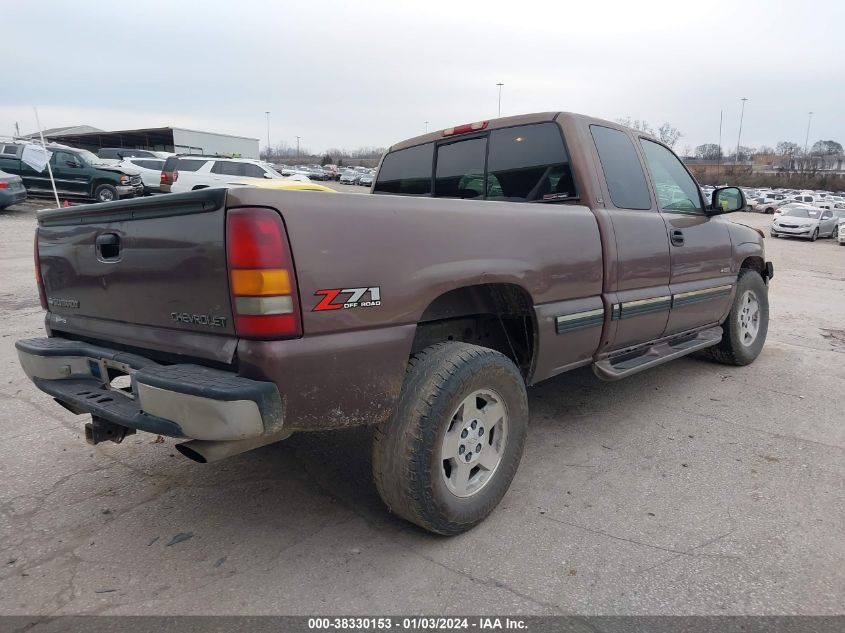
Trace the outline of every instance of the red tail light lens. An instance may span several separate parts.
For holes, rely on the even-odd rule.
[[[160,183],[163,184],[167,184],[169,180],[169,178],[167,172],[162,171],[160,175]]]
[[[40,303],[43,310],[48,310],[48,304],[46,298],[46,294],[41,269],[38,241],[38,230],[36,227],[34,239],[34,250],[33,248],[34,255],[35,275],[38,288]]]
[[[301,336],[301,318],[293,262],[285,229],[280,215],[274,210],[263,208],[228,209],[226,238],[230,288],[236,333],[241,337],[261,339],[284,338],[295,338]]]
[[[0,189],[3,189],[9,187],[10,183],[5,181],[0,181]]]

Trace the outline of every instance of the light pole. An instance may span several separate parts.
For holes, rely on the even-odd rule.
[[[738,135],[737,145],[735,157],[735,162],[739,163],[739,151],[743,120],[744,114],[744,110],[745,102],[749,99],[745,98],[741,98],[742,104],[741,116],[740,121]]]
[[[498,82],[496,85],[498,86],[498,117],[501,117],[501,98],[502,88],[504,84],[502,82]]]
[[[300,141],[301,137],[300,136],[296,136],[297,142],[297,152],[296,154],[298,160],[300,156]]]
[[[723,114],[723,110],[720,110],[719,140],[718,144],[717,163],[717,186],[720,178],[720,172],[721,158],[722,148],[721,144],[722,140]]]
[[[267,124],[267,156],[269,162],[270,156],[270,126],[269,117],[270,111],[265,111],[266,118]]]
[[[805,142],[804,153],[806,157],[808,148],[808,144],[809,134],[811,123],[813,113],[811,110],[808,114],[808,122],[807,129],[805,137]]]
[[[427,121],[427,120],[423,123],[425,123],[425,131],[427,134],[428,128],[429,121]]]

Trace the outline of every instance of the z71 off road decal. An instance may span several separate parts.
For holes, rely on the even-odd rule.
[[[323,297],[311,311],[319,311],[379,306],[380,304],[380,287],[376,287],[329,289],[319,290],[315,292],[315,296]],[[364,300],[365,295],[369,297]]]

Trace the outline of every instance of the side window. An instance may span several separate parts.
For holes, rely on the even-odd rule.
[[[634,146],[627,134],[619,130],[591,124],[590,129],[597,149],[612,203],[618,208],[637,209],[651,209],[651,199],[646,178]]]
[[[212,173],[233,176],[243,176],[244,174],[241,168],[243,164],[230,161],[216,161],[211,170]]]
[[[243,175],[247,177],[256,178],[265,178],[265,170],[259,166],[251,163],[241,163],[240,165],[243,171]]]
[[[74,163],[79,164],[79,161],[76,156],[70,153],[61,151],[57,151],[52,154],[51,162],[54,166],[63,167],[68,167],[67,163]]]
[[[194,172],[201,168],[208,161],[202,160],[191,160],[179,159],[176,166],[176,171]]]
[[[679,159],[669,150],[661,145],[641,138],[641,143],[651,172],[661,209],[688,212],[703,212],[698,186],[683,166]]]
[[[15,145],[4,145],[2,153],[5,155],[16,155],[17,153],[17,146]]]
[[[494,130],[489,137],[487,198],[493,200],[523,201],[564,199],[575,197],[575,189],[569,166],[569,161],[558,125],[554,123],[541,123]]]
[[[437,152],[437,161],[435,175],[435,197],[463,198],[477,198],[485,196],[485,180],[484,175],[487,138],[474,138],[439,146]]]
[[[389,153],[385,156],[379,171],[374,189],[375,193],[415,195],[431,195],[431,187],[433,152],[433,143],[428,143]]]

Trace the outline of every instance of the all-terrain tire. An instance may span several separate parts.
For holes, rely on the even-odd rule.
[[[510,486],[522,455],[529,417],[525,385],[522,375],[511,360],[495,350],[459,342],[433,344],[410,358],[395,415],[375,430],[373,450],[373,476],[381,497],[390,510],[405,519],[435,533],[446,535],[459,534],[477,525],[496,507]],[[457,496],[448,488],[441,451],[447,431],[454,431],[454,416],[463,401],[478,390],[490,390],[499,396],[506,412],[506,429],[500,460],[483,485],[469,496]]]
[[[738,280],[735,297],[729,314],[723,325],[723,336],[719,344],[706,350],[707,355],[719,362],[730,365],[743,366],[752,363],[762,351],[767,335],[769,315],[768,288],[758,272],[751,269],[741,269]],[[741,323],[742,312],[747,306],[748,293],[751,293],[758,304],[759,314],[756,336],[750,341],[746,338]]]

